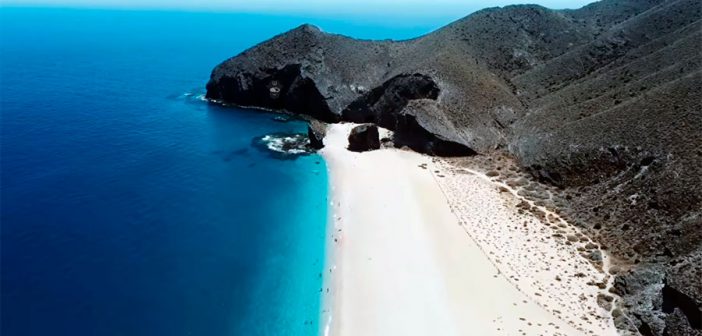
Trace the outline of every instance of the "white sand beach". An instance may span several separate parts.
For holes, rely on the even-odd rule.
[[[595,276],[597,270],[581,263],[583,258],[564,247],[536,243],[539,237],[527,231],[509,229],[524,221],[523,215],[517,219],[516,194],[500,192],[490,179],[454,171],[428,156],[396,149],[383,149],[361,153],[346,151],[347,135],[354,124],[334,124],[329,127],[322,153],[329,167],[332,199],[331,203],[327,268],[325,272],[324,305],[321,323],[322,333],[326,335],[601,335],[614,334],[614,326],[594,300],[599,288],[584,284],[588,280],[556,281],[553,274],[530,266],[536,260],[544,260],[555,271],[574,266],[589,276]],[[568,283],[568,287],[552,290],[545,282]],[[491,236],[505,234],[501,240]],[[539,225],[534,217],[530,225]]]

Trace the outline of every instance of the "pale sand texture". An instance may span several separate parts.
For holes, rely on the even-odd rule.
[[[613,296],[607,291],[611,286],[613,278],[603,271],[609,269],[609,258],[605,251],[599,250],[596,244],[555,213],[519,195],[518,191],[494,177],[472,169],[456,167],[437,159],[434,173],[452,208],[466,232],[477,241],[478,245],[509,281],[537,303],[579,330],[592,335],[615,335],[616,331],[610,314],[597,304],[598,294]],[[581,250],[597,250],[602,256],[602,270],[582,256]],[[539,218],[528,211],[521,214],[513,210],[521,201],[544,214],[544,218]],[[486,198],[494,201],[485,202]]]
[[[563,304],[560,290],[555,296],[537,282],[535,286],[530,275],[539,274],[540,270],[523,271],[530,266],[526,261],[521,269],[505,259],[496,264],[477,244],[515,224],[516,210],[488,179],[468,178],[459,182],[446,183],[443,192],[433,172],[436,168],[431,158],[411,152],[394,149],[384,149],[357,154],[346,150],[347,136],[352,124],[334,124],[329,127],[323,153],[330,171],[332,203],[327,268],[325,272],[325,301],[321,324],[323,335],[573,335],[585,334],[554,314],[550,309],[562,309],[568,317],[586,315],[592,307],[581,308]],[[551,265],[575,263],[572,254],[561,255],[561,250],[531,252],[520,247],[526,240],[517,236],[515,241],[499,241],[502,257],[519,262],[535,259],[547,259]],[[466,204],[453,197],[450,204],[463,213],[453,213],[444,192],[457,192],[456,187],[471,195]],[[488,222],[498,227],[495,231],[484,229],[466,230],[469,225],[481,227]],[[525,272],[523,279],[516,282],[509,277],[520,271]],[[611,334],[610,327],[597,328],[599,335]],[[573,287],[588,296],[591,288]],[[503,265],[512,265],[506,272],[497,269]],[[544,273],[543,277],[553,279],[552,273]],[[580,293],[574,292],[567,295],[577,298]],[[534,253],[524,259],[519,256]]]

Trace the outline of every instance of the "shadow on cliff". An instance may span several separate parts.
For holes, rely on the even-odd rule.
[[[216,103],[233,104],[238,106],[289,112],[308,116],[329,123],[345,121],[359,123],[372,123],[395,132],[393,142],[396,147],[408,147],[417,152],[440,156],[468,156],[478,154],[474,150],[462,144],[442,138],[430,132],[419,124],[415,116],[403,111],[410,100],[425,99],[436,100],[439,95],[439,88],[431,77],[421,74],[401,74],[386,81],[381,85],[363,94],[347,106],[339,115],[332,112],[313,80],[302,76],[299,64],[292,64],[279,69],[263,69],[265,76],[256,76],[246,73],[239,73],[234,77],[225,76],[216,81],[210,81],[207,85],[207,98]]]

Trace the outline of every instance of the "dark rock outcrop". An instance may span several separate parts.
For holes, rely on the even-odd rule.
[[[406,75],[402,74],[394,77],[388,80],[378,87],[362,95],[347,106],[341,113],[344,120],[360,123],[374,123],[382,127],[394,130],[398,130],[398,116],[408,104],[410,100],[419,99],[429,99],[436,100],[439,94],[439,89],[436,83],[428,76],[419,74]]]
[[[348,137],[348,148],[350,151],[361,152],[378,149],[380,148],[380,141],[378,127],[372,124],[362,124],[364,125],[355,126],[351,131]]]
[[[308,126],[308,135],[310,143],[309,144],[311,148],[319,150],[325,146],[323,140],[326,134],[327,125],[324,123],[313,119],[313,120],[309,121]]]
[[[221,101],[247,107],[255,107],[276,110],[284,110],[295,113],[305,114],[324,121],[330,122],[339,121],[339,116],[331,112],[315,83],[309,78],[302,76],[300,64],[289,64],[279,68],[258,68],[256,73],[240,73],[234,77],[224,76],[217,81],[210,81],[207,86],[206,98],[216,101]]]
[[[688,256],[684,258],[676,258],[669,264],[673,264],[667,270],[664,286],[661,292],[662,300],[662,310],[666,315],[666,330],[668,335],[702,335],[702,299],[699,295],[702,290],[702,270],[699,266],[702,262],[702,253],[692,253]]]
[[[631,279],[641,278],[642,286],[629,286],[620,305],[623,321],[634,321],[633,329],[661,336],[665,331],[694,329],[687,315],[685,308],[662,309],[664,280],[699,304],[702,299],[702,287],[680,279],[701,274],[702,238],[702,42],[702,8],[697,0],[603,0],[575,10],[552,10],[531,4],[481,10],[430,34],[408,41],[367,41],[326,33],[308,24],[270,39],[217,66],[212,73],[206,97],[223,102],[306,114],[327,122],[342,121],[371,122],[394,131],[394,146],[407,146],[420,152],[438,155],[467,155],[505,149],[543,183],[556,185],[568,196],[562,212],[582,223],[583,229],[606,247]]]
[[[662,293],[662,309],[664,313],[672,314],[675,309],[679,309],[685,317],[691,329],[702,330],[702,303],[698,302],[693,298],[672,286],[666,283],[663,288]]]

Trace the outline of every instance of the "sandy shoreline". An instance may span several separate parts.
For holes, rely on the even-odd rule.
[[[555,281],[553,274],[539,269],[535,261],[546,260],[554,270],[562,271],[572,265],[589,277],[597,277],[597,271],[588,269],[577,253],[548,244],[537,244],[538,237],[529,231],[510,229],[514,226],[538,225],[522,215],[518,218],[514,204],[516,194],[500,192],[490,179],[463,173],[427,156],[395,149],[384,149],[362,153],[349,152],[345,148],[350,124],[330,125],[322,154],[326,159],[330,176],[330,217],[323,296],[323,309],[320,325],[322,335],[514,335],[548,334],[552,335],[613,334],[613,326],[595,300],[598,288],[582,284],[586,278],[558,282],[569,285],[554,288],[543,285]],[[509,244],[521,244],[529,249],[519,248]],[[490,235],[504,235],[502,241]],[[572,320],[588,314],[585,320]]]

